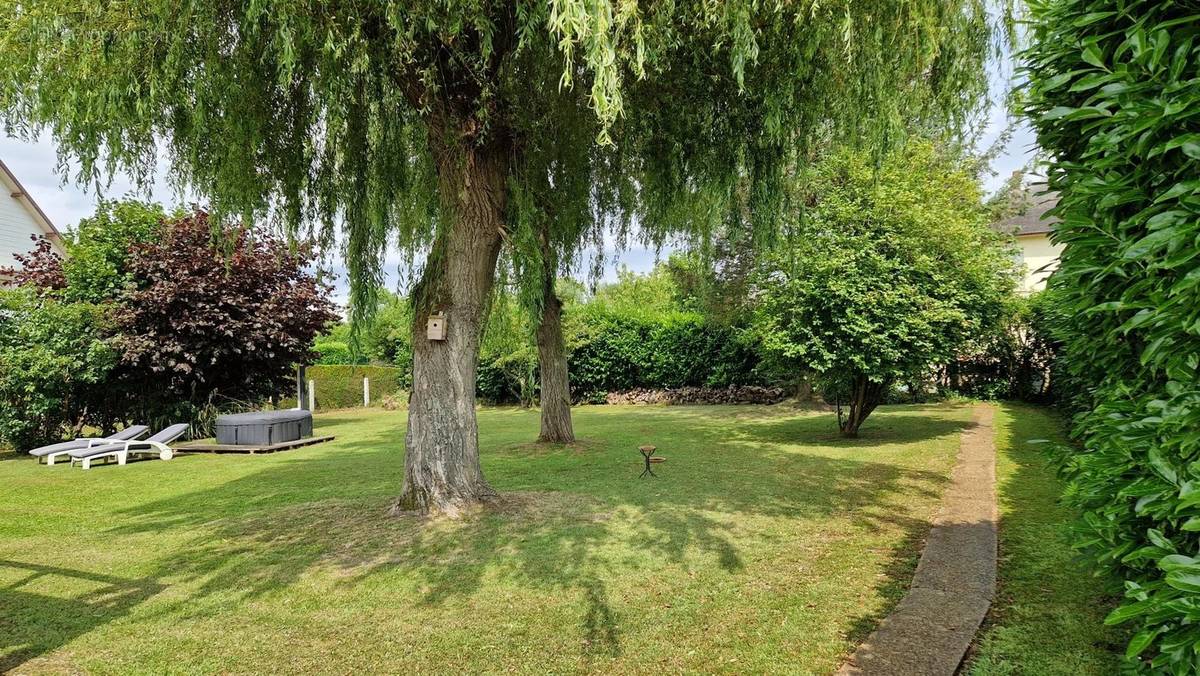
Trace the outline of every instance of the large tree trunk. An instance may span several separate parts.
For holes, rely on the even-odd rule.
[[[562,304],[553,289],[553,271],[548,274],[551,279],[545,292],[541,319],[537,331],[540,377],[541,424],[539,441],[548,442],[567,443],[575,441],[571,417],[571,403],[567,357],[561,325]]]
[[[851,438],[857,438],[860,426],[881,402],[888,387],[887,383],[874,383],[865,376],[859,375],[854,378],[850,399],[844,416],[841,401],[837,401],[837,413],[841,432],[844,437]]]
[[[497,260],[505,229],[506,184],[512,145],[499,131],[485,144],[475,144],[455,126],[431,126],[431,144],[436,161],[444,222],[414,293],[413,336],[413,384],[410,396],[403,491],[393,507],[393,513],[407,512],[453,514],[496,495],[483,476],[479,458],[475,392],[480,338],[491,300]],[[427,319],[437,312],[445,313],[446,340],[427,339]]]
[[[541,421],[539,442],[569,443],[575,440],[571,417],[571,399],[567,358],[562,329],[562,303],[556,294],[555,285],[557,277],[558,258],[547,226],[538,233],[542,267],[542,310],[536,333],[539,362]]]

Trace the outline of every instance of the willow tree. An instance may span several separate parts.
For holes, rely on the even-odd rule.
[[[985,68],[994,28],[984,0],[828,1],[635,2],[631,0],[436,0],[184,1],[23,0],[0,7],[0,111],[11,132],[33,134],[48,128],[63,155],[79,161],[81,181],[102,181],[118,169],[147,182],[163,152],[173,181],[206,196],[214,212],[274,217],[293,233],[313,228],[331,242],[342,229],[354,309],[369,308],[388,244],[420,254],[423,267],[413,293],[414,378],[406,438],[405,479],[397,510],[451,511],[494,494],[479,468],[474,400],[477,349],[502,243],[536,241],[536,227],[548,228],[552,240],[568,217],[537,215],[540,204],[586,216],[570,225],[574,233],[594,232],[612,213],[620,224],[636,216],[648,238],[660,241],[674,231],[702,236],[740,202],[754,212],[756,227],[768,227],[778,210],[780,176],[797,144],[816,134],[847,132],[886,139],[907,111],[960,119],[972,109],[986,85]],[[559,193],[553,176],[604,174],[601,187]],[[512,255],[527,269],[544,270],[554,264],[518,245]],[[436,312],[447,318],[446,341],[426,340],[425,323]]]

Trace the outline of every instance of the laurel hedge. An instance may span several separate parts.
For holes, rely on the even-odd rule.
[[[1063,317],[1057,328],[1069,377],[1076,383],[1075,448],[1064,452],[1062,471],[1068,482],[1066,498],[1085,512],[1080,547],[1124,583],[1124,600],[1107,621],[1137,625],[1126,654],[1134,671],[1193,674],[1200,663],[1200,11],[1195,3],[1083,0],[1035,0],[1031,2],[1032,42],[1023,56],[1028,83],[1025,100],[1041,146],[1052,159],[1048,174],[1049,185],[1060,193],[1056,239],[1066,246],[1051,285]]]

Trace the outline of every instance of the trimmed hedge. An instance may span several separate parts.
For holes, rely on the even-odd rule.
[[[1056,239],[1065,246],[1050,288],[1062,317],[1058,330],[1076,412],[1074,436],[1080,448],[1065,449],[1062,470],[1067,480],[1066,499],[1084,512],[1080,545],[1099,565],[1124,580],[1125,602],[1108,617],[1108,623],[1132,623],[1137,629],[1126,650],[1133,670],[1161,673],[1195,673],[1200,662],[1200,248],[1200,22],[1195,3],[1038,0],[1030,2],[1034,41],[1024,56],[1029,83],[1027,111],[1037,130],[1041,148],[1054,160],[1048,173],[1050,186],[1060,192]]]
[[[404,373],[400,368],[381,366],[353,365],[310,365],[306,370],[307,379],[314,381],[315,395],[315,402],[317,410],[358,407],[362,406],[362,380],[365,376],[370,379],[370,405],[380,405],[386,396],[393,395],[402,390],[401,384]],[[280,407],[292,407],[297,404],[294,396],[280,401]]]

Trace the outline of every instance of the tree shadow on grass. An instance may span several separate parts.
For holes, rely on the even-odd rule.
[[[125,615],[133,608],[166,588],[151,578],[129,579],[25,562],[0,559],[0,672],[7,673],[97,627]],[[61,593],[64,586],[75,593],[66,599]]]
[[[903,540],[892,549],[881,569],[881,580],[875,589],[884,601],[874,612],[864,612],[856,616],[850,623],[846,630],[846,639],[849,644],[856,646],[866,640],[884,618],[891,613],[908,592],[924,546],[932,527],[931,523],[914,521],[905,532]]]
[[[976,425],[973,421],[936,418],[914,414],[888,412],[871,416],[862,426],[858,438],[843,437],[838,430],[836,417],[824,415],[820,418],[822,424],[813,424],[818,418],[811,416],[800,417],[776,422],[746,426],[746,433],[750,438],[767,443],[809,443],[835,445],[840,448],[869,448],[902,440],[906,442],[924,441],[959,433]]]
[[[1106,626],[1103,619],[1122,599],[1122,580],[1100,574],[1073,546],[1077,513],[1061,501],[1062,488],[1046,445],[1029,443],[1032,438],[1049,438],[1055,443],[1066,443],[1063,422],[1054,411],[1030,404],[1006,402],[997,405],[1008,419],[997,416],[999,531],[999,568],[995,600],[964,661],[963,673],[1006,673],[1039,669],[1046,673],[1107,674],[1121,671],[1125,646],[1132,633],[1130,626]]]
[[[930,527],[924,517],[910,513],[907,496],[936,497],[947,480],[944,474],[897,465],[805,453],[802,445],[824,433],[825,421],[809,417],[779,422],[766,418],[712,419],[700,411],[673,437],[664,432],[657,415],[638,416],[672,454],[659,480],[637,480],[638,460],[627,449],[601,448],[583,455],[566,450],[537,457],[499,445],[484,449],[484,469],[503,498],[479,512],[454,521],[388,518],[385,511],[397,488],[404,463],[394,434],[352,439],[350,426],[335,452],[297,452],[233,481],[129,508],[114,519],[113,535],[152,533],[178,528],[197,529],[203,533],[158,561],[156,576],[190,584],[191,595],[158,611],[176,617],[207,617],[234,602],[268,596],[294,585],[311,571],[331,571],[341,587],[354,588],[379,573],[416,581],[415,605],[434,607],[475,594],[491,580],[505,580],[535,592],[573,596],[582,610],[578,630],[581,659],[621,655],[620,614],[609,601],[609,584],[628,575],[645,575],[662,565],[690,566],[695,557],[710,557],[724,574],[741,575],[746,566],[739,544],[779,537],[740,525],[766,516],[805,519],[840,518],[859,528],[901,530],[904,544],[894,550],[882,583],[889,598],[894,584],[907,585],[918,544]],[[960,431],[967,423],[892,414],[888,443],[925,440]],[[857,444],[882,443],[867,437]],[[678,414],[666,415],[679,427]]]

